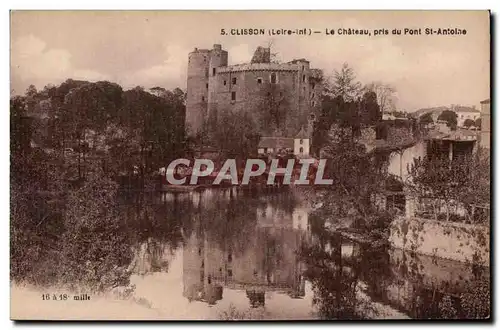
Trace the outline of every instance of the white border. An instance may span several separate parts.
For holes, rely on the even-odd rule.
[[[7,106],[10,93],[9,78],[9,9],[137,9],[151,10],[158,9],[238,9],[242,10],[249,9],[259,10],[266,9],[302,9],[306,10],[319,9],[450,9],[492,9],[492,13],[498,13],[500,1],[496,0],[452,1],[365,1],[353,0],[333,3],[329,1],[319,0],[297,1],[287,1],[287,6],[274,4],[264,0],[242,1],[185,1],[173,2],[159,1],[136,0],[104,1],[100,0],[50,1],[3,0],[0,6],[1,28],[2,60],[3,78],[1,92],[4,109],[1,113],[0,123],[4,126],[0,130],[1,136],[1,158],[0,165],[2,174],[0,184],[2,204],[0,208],[4,214],[3,221],[4,230],[1,232],[3,245],[1,253],[3,268],[1,282],[4,286],[1,305],[2,317],[2,328],[13,328],[14,324],[9,319],[10,315],[9,288],[9,254],[8,250],[9,234],[9,125],[9,118]],[[364,325],[381,327],[392,326],[399,326],[403,324],[364,324],[350,325],[345,324],[324,324],[328,326],[358,328]],[[413,323],[408,326],[430,329],[437,326],[437,324],[420,323]],[[499,304],[498,300],[493,304],[496,308],[494,314],[499,317],[498,308]],[[495,238],[499,240],[498,232],[500,225],[495,224]],[[493,205],[500,205],[498,191]],[[269,324],[265,325],[259,324],[260,327],[275,327],[279,325]],[[493,95],[498,95],[498,84],[495,84],[496,88]],[[31,328],[41,328],[43,325],[30,325]],[[97,328],[104,328],[105,324],[91,326]],[[495,281],[495,294],[500,283]],[[456,324],[443,324],[444,327],[456,326]],[[499,119],[496,115],[494,125],[497,126]],[[185,324],[181,327],[193,327],[193,324]],[[143,324],[131,324],[132,326],[143,327]],[[498,165],[498,152],[494,160]],[[304,327],[310,327],[314,325],[300,324]],[[495,30],[498,35],[498,19]],[[89,327],[91,325],[81,324],[78,326]],[[168,324],[169,327],[177,327],[177,325]],[[293,324],[289,323],[280,326],[290,326]],[[473,325],[464,324],[468,329]],[[494,257],[498,260],[498,252]],[[66,324],[61,327],[67,327],[70,325]],[[499,40],[495,34],[495,41]],[[493,266],[499,263],[492,262]]]

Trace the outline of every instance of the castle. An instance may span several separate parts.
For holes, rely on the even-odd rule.
[[[222,49],[221,45],[215,44],[212,49],[201,49],[195,48],[193,52],[189,53],[187,83],[186,122],[189,134],[193,135],[210,130],[210,123],[217,123],[218,118],[225,113],[248,113],[254,121],[260,123],[259,132],[262,136],[295,136],[304,126],[309,133],[313,122],[318,115],[320,108],[322,85],[322,71],[317,69],[311,69],[309,61],[300,59],[285,63],[272,63],[270,48],[258,47],[249,63],[228,66],[228,52]]]

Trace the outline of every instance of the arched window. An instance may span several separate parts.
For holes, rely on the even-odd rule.
[[[300,139],[299,143],[302,144],[303,144],[303,139]]]
[[[299,152],[300,153],[302,154],[304,151],[303,147],[300,147]]]
[[[262,78],[258,77],[260,78],[257,78],[257,82],[258,84],[262,84]]]

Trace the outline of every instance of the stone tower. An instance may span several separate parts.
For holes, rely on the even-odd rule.
[[[215,79],[218,67],[223,66],[227,66],[229,52],[222,50],[221,45],[216,44],[212,50],[195,48],[193,52],[189,53],[188,64],[187,85],[186,118],[187,127],[189,135],[195,135],[203,130],[210,107],[210,103],[214,104]]]
[[[210,53],[209,77],[208,84],[208,108],[207,113],[205,118],[208,119],[217,108],[217,93],[218,89],[217,82],[217,75],[219,67],[226,67],[228,63],[228,52],[222,49],[221,44],[214,44],[214,46]]]

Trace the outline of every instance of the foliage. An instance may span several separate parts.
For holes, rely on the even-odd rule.
[[[116,195],[117,185],[112,181],[102,179],[102,175],[97,174],[90,177],[83,187],[68,194],[67,208],[64,216],[65,230],[60,239],[61,258],[60,263],[60,276],[64,283],[81,284],[98,291],[119,286],[128,285],[129,275],[126,269],[130,263],[132,256],[124,218],[118,212]]]
[[[220,150],[228,156],[245,156],[256,152],[259,139],[260,136],[257,129],[257,125],[250,114],[246,112],[234,112],[229,110],[228,112],[222,112],[218,113],[217,124],[217,128],[212,130],[211,129],[212,134],[211,139]]]
[[[485,319],[491,316],[490,306],[491,298],[491,290],[490,283],[488,279],[480,279],[473,282],[468,289],[468,290],[461,295],[461,306],[466,318],[471,319]]]
[[[377,97],[377,102],[379,106],[382,113],[393,112],[395,111],[396,103],[397,99],[396,98],[396,90],[393,86],[377,81],[378,82],[373,82],[365,86],[365,90],[373,92]],[[403,114],[402,112],[397,114]]]
[[[477,118],[474,123],[474,126],[480,129],[482,128],[482,122],[481,118]]]
[[[186,147],[184,129],[185,95],[181,90],[165,91],[157,96],[138,88],[124,92],[119,85],[104,81],[93,83],[69,79],[58,86],[46,86],[41,92],[30,86],[25,95],[11,98],[10,110],[11,130],[11,276],[13,280],[45,285],[57,284],[86,285],[93,291],[127,284],[129,274],[126,268],[131,260],[130,241],[138,238],[131,233],[117,203],[117,176],[125,174],[129,176],[150,175],[159,167],[182,153]],[[71,174],[76,168],[79,174],[77,180]]]
[[[353,135],[358,135],[362,127],[377,125],[382,118],[382,114],[380,107],[377,103],[377,96],[373,91],[368,91],[363,94],[361,98],[355,101],[349,102],[345,102],[341,96],[332,97],[328,95],[323,96],[321,115],[315,123],[313,129],[312,143],[314,148],[313,152],[317,154],[322,147],[328,144],[329,136],[331,132],[332,125],[335,124],[343,129],[350,129]]]
[[[409,177],[405,183],[407,188],[416,196],[420,198],[430,199],[432,202],[434,218],[437,220],[443,205],[445,209],[446,221],[450,221],[451,213],[461,202],[470,212],[473,205],[482,204],[489,204],[490,196],[489,159],[480,156],[481,152],[469,157],[462,156],[450,161],[447,156],[418,158],[415,158],[413,163],[409,165],[408,171]]]
[[[434,122],[431,111],[426,113],[419,117],[419,120],[420,124],[425,126],[426,125],[435,123]]]
[[[386,171],[383,170],[385,162],[384,160],[366,152],[366,148],[360,143],[353,139],[350,130],[339,128],[336,133],[336,136],[330,140],[328,145],[323,150],[322,158],[327,159],[325,171],[325,177],[333,180],[333,184],[328,186],[326,192],[327,198],[335,204],[336,212],[339,216],[358,216],[362,219],[367,219],[368,215],[376,213],[372,200],[373,196],[382,191],[386,178]]]
[[[453,111],[449,110],[445,110],[439,115],[438,120],[442,120],[447,122],[447,126],[451,128],[449,129],[456,130],[457,126],[457,114]]]
[[[471,119],[466,119],[463,124],[464,127],[468,128],[472,126],[475,126],[475,121]]]
[[[348,65],[348,63],[343,63],[341,70],[335,70],[334,73],[333,80],[330,85],[329,90],[334,97],[339,96],[346,102],[351,102],[357,100],[361,94],[362,86],[360,82],[356,80],[356,75],[353,68]]]

